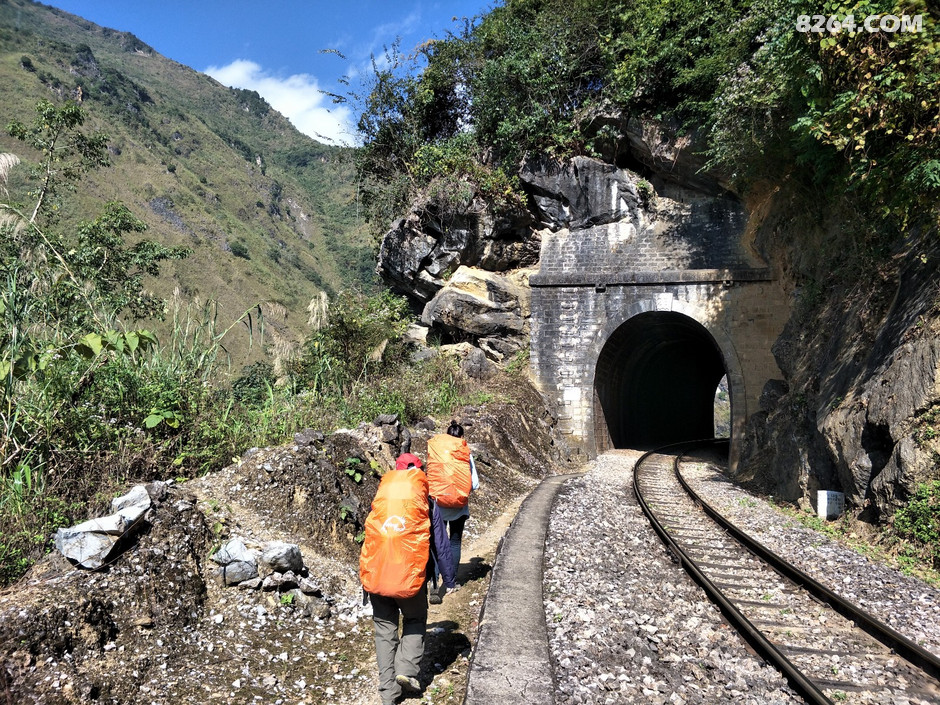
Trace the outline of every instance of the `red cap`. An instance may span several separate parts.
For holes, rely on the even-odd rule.
[[[422,462],[416,455],[409,453],[404,453],[399,456],[396,461],[396,469],[400,470],[402,469],[406,469],[410,466],[414,466],[420,468],[422,467]]]

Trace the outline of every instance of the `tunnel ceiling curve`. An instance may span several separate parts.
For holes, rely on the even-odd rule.
[[[685,315],[671,312],[648,312],[630,318],[610,336],[598,359],[595,376],[595,419],[599,446],[645,449],[681,441],[712,437],[714,430],[714,402],[716,388],[726,371],[720,351],[713,337],[701,324]]]

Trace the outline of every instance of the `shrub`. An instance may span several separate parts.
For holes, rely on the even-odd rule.
[[[250,260],[250,254],[247,247],[242,243],[238,241],[230,243],[230,250],[234,256],[248,260]]]
[[[906,505],[894,515],[894,530],[903,538],[916,542],[927,556],[931,557],[935,568],[940,568],[940,480],[919,484],[914,494]]]
[[[259,361],[243,368],[241,374],[232,384],[232,395],[236,401],[245,404],[257,406],[270,394],[275,382],[274,368],[272,364],[266,361]]]
[[[296,385],[322,395],[341,395],[349,391],[358,383],[368,384],[382,371],[393,367],[402,359],[404,352],[401,338],[411,320],[407,300],[387,292],[368,296],[356,291],[342,291],[329,306],[327,324],[312,334],[305,342],[300,356],[290,363],[290,375]]]

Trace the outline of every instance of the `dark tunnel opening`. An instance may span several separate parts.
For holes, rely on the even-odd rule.
[[[703,326],[685,315],[669,312],[649,312],[632,317],[612,334],[599,356],[595,374],[595,436],[598,452],[614,448],[646,449],[671,443],[713,437],[716,426],[715,411],[716,391],[726,372],[721,354],[713,338]]]

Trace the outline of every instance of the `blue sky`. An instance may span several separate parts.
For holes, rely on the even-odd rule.
[[[320,90],[343,94],[345,89],[336,82],[345,75],[353,81],[368,72],[372,55],[380,56],[384,48],[400,37],[402,50],[408,51],[430,38],[440,37],[460,27],[452,18],[473,17],[492,8],[497,0],[406,0],[402,2],[391,0],[269,0],[265,3],[254,0],[44,0],[49,4],[103,26],[132,33],[165,56],[214,77],[225,85],[255,90],[301,131],[323,142],[353,144],[352,124],[356,118],[346,108],[334,105]],[[321,52],[333,48],[347,57]]]

